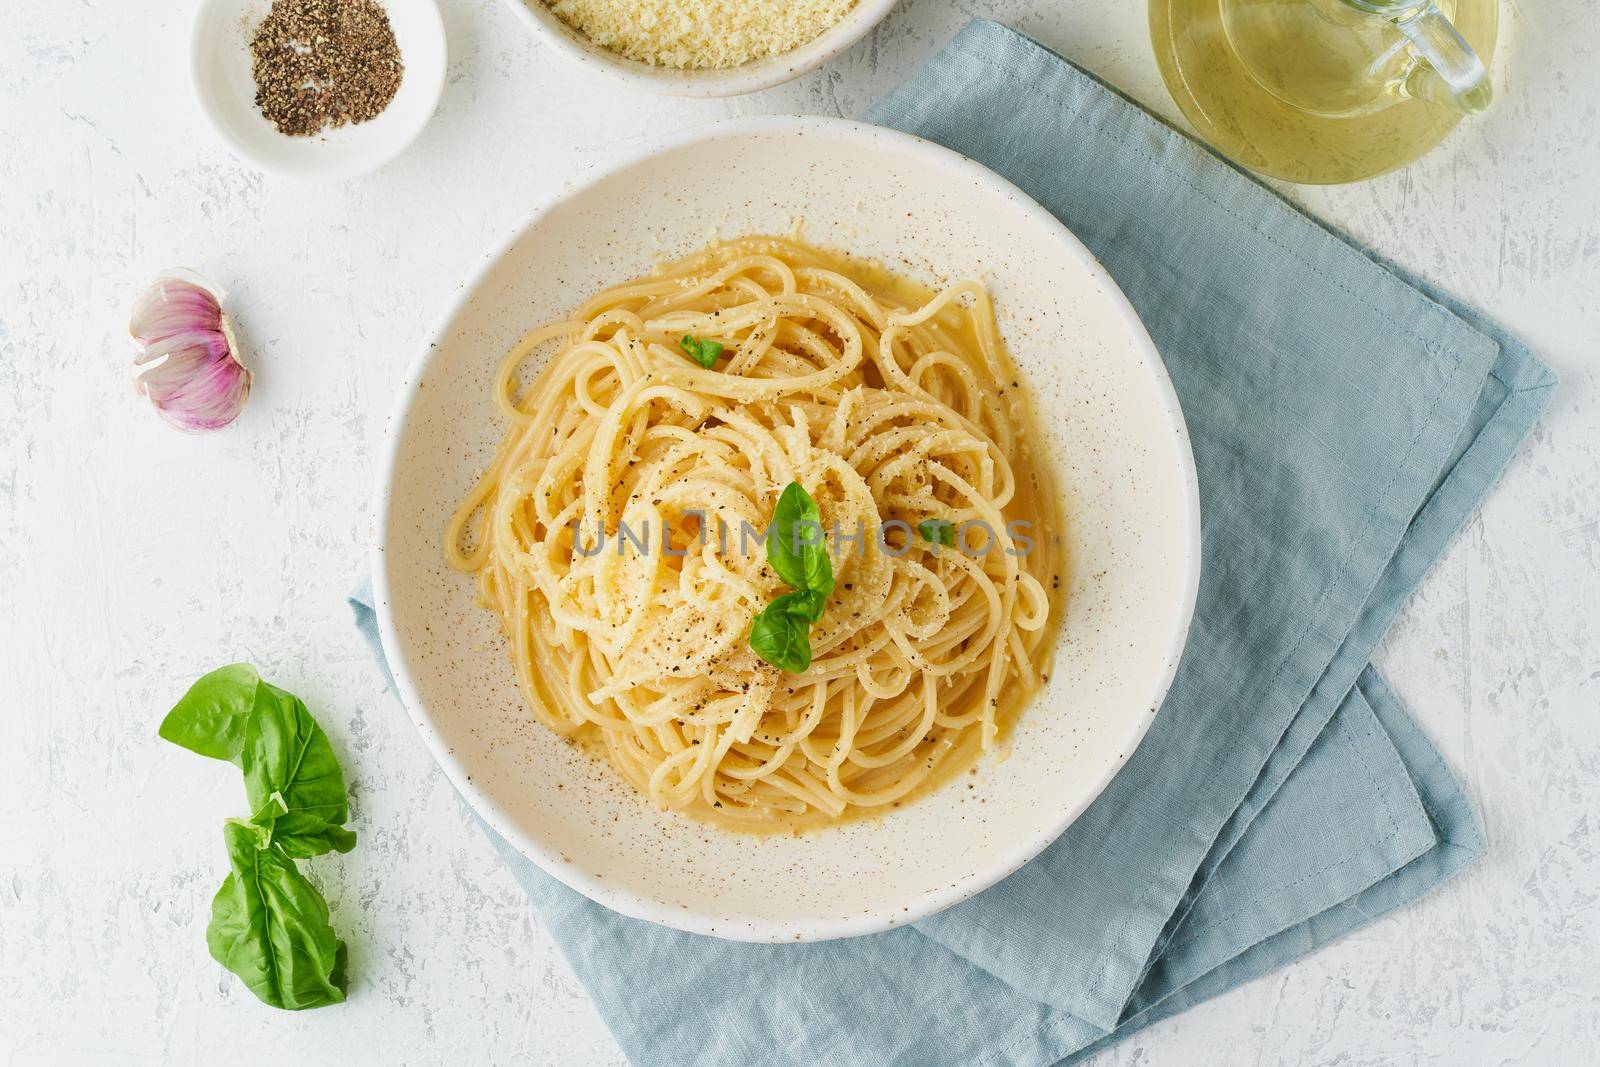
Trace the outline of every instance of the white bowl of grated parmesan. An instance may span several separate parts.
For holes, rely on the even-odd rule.
[[[687,97],[725,97],[756,91],[786,82],[825,63],[857,42],[893,8],[896,0],[506,0],[517,16],[554,50],[576,62],[652,92]]]

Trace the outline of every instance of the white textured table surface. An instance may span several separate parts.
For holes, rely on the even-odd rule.
[[[0,5],[0,1063],[213,1062],[621,1062],[620,1054],[571,972],[377,680],[343,599],[365,564],[369,489],[394,385],[460,277],[533,206],[614,148],[655,132],[752,111],[853,114],[912,72],[974,14],[1008,20],[1170,113],[1150,57],[1140,0],[907,0],[868,40],[823,70],[784,87],[727,103],[644,97],[566,65],[536,44],[497,0],[442,0],[452,59],[442,106],[415,148],[372,178],[328,187],[266,178],[239,165],[203,127],[184,77],[189,4],[83,0]],[[1553,365],[1564,385],[1529,445],[1412,601],[1379,656],[1390,680],[1467,784],[1486,829],[1488,856],[1438,894],[1291,967],[1125,1041],[1098,1062],[1591,1063],[1600,1060],[1600,526],[1600,415],[1594,371],[1600,327],[1600,2],[1552,0],[1506,7],[1496,107],[1414,168],[1361,186],[1291,193],[1314,211],[1499,317]],[[291,1015],[264,1008],[205,954],[207,904],[224,870],[218,822],[242,803],[237,774],[155,739],[161,713],[203,669],[243,657],[311,703],[347,761],[362,844],[351,856],[313,863],[352,951],[353,997],[340,1009]],[[225,433],[197,439],[170,432],[127,388],[123,331],[130,296],[161,267],[191,265],[225,285],[252,348],[258,386],[241,421]]]

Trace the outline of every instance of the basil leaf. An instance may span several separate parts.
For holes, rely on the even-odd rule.
[[[688,356],[705,369],[713,368],[724,347],[721,343],[713,340],[700,340],[686,334],[679,342],[679,346]]]
[[[792,610],[797,604],[789,598],[810,595],[806,593],[781,595],[754,617],[748,643],[760,658],[771,665],[789,673],[798,674],[808,670],[813,657],[808,634],[810,620],[808,616]]]
[[[794,588],[817,593],[825,597],[834,590],[834,578],[830,561],[823,543],[825,536],[817,503],[799,483],[790,483],[779,497],[769,529],[766,547],[768,563],[783,581]],[[809,543],[814,536],[818,543]]]
[[[954,524],[946,519],[936,518],[922,521],[917,524],[917,530],[924,540],[934,544],[953,547],[956,539],[956,529]]]
[[[264,807],[252,816],[250,822],[261,829],[287,855],[294,858],[306,858],[334,851],[345,854],[353,849],[357,840],[354,832],[337,825],[327,825],[319,828],[303,819],[293,821],[281,819],[289,810],[280,794],[275,792]]]
[[[342,772],[329,740],[300,699],[262,681],[244,735],[242,767],[253,820],[271,830],[275,842],[289,855],[310,857],[334,849],[347,852],[354,843],[354,835],[340,829],[349,817],[347,796]]]
[[[820,619],[825,608],[826,599],[823,595],[806,590],[796,590],[779,596],[772,601],[767,610],[775,610],[803,619],[808,623],[814,623]]]
[[[213,670],[194,683],[163,720],[158,730],[159,737],[204,756],[238,763],[244,742],[245,728],[252,710],[260,677],[251,664],[237,663]]]
[[[212,957],[240,978],[258,998],[269,1005],[291,1011],[344,1002],[348,986],[346,945],[331,930],[327,905],[320,893],[276,847],[264,846],[260,829],[231,819],[223,827],[231,870],[212,902],[212,918],[207,928],[207,941]]]
[[[355,833],[341,826],[327,826],[318,831],[294,833],[285,833],[274,830],[273,842],[288,856],[294,858],[306,858],[331,852],[348,853],[356,846],[357,838]]]

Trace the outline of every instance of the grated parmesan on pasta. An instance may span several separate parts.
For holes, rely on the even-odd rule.
[[[726,69],[755,59],[785,53],[809,41],[841,20],[857,0],[546,0],[553,13],[596,43],[628,58],[652,65],[685,69]]]

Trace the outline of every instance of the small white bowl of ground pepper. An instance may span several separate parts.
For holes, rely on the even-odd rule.
[[[402,152],[423,130],[441,96],[446,66],[445,33],[434,0],[203,0],[193,26],[191,64],[193,83],[203,111],[219,135],[240,158],[267,172],[315,178],[346,179],[376,170]]]

